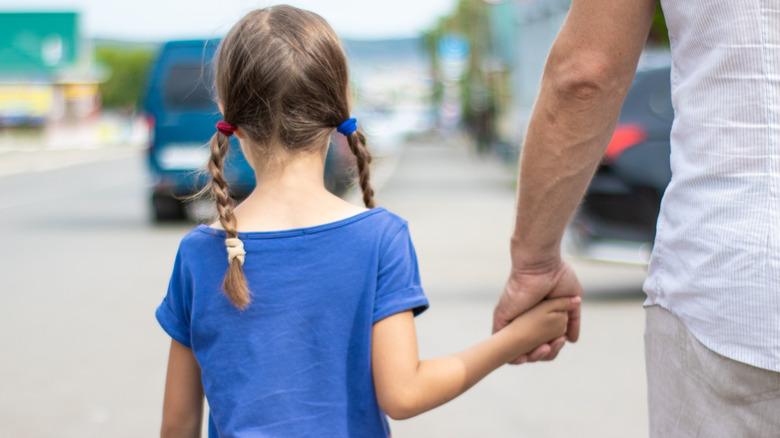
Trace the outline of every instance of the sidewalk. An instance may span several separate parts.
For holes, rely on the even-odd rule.
[[[495,295],[496,289],[490,288],[504,280],[509,268],[508,241],[514,218],[514,202],[515,176],[513,171],[493,158],[478,156],[470,150],[465,139],[458,138],[450,142],[444,141],[434,144],[411,144],[405,147],[392,175],[376,196],[377,204],[386,207],[409,221],[411,234],[420,257],[420,266],[424,282],[429,283],[429,294],[447,293],[460,295],[479,294]]]
[[[62,123],[51,124],[41,129],[8,129],[0,130],[0,177],[33,172],[45,171],[63,167],[132,156],[140,153],[140,149],[146,145],[148,133],[144,121],[139,118],[131,119],[115,114],[105,114],[76,124],[70,123]]]
[[[0,178],[18,174],[46,171],[71,166],[134,156],[141,154],[141,149],[136,146],[108,146],[103,148],[87,149],[61,149],[51,150],[39,149],[8,151],[0,151]]]
[[[644,275],[642,268],[572,262],[586,290],[581,342],[567,345],[555,362],[502,368],[453,402],[413,419],[390,424],[395,436],[403,438],[514,437],[641,437],[647,434],[646,394],[642,343],[643,321],[641,285]],[[462,139],[428,144],[412,144],[405,147],[392,174],[376,195],[377,203],[407,219],[418,256],[423,285],[432,307],[417,319],[420,356],[426,358],[454,353],[486,338],[490,332],[493,308],[509,272],[509,237],[513,227],[515,200],[515,172],[495,159],[476,156]]]

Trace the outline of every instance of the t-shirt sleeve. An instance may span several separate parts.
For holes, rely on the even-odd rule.
[[[192,349],[191,340],[190,320],[191,310],[191,282],[189,276],[182,259],[182,252],[180,248],[177,254],[167,293],[161,304],[158,307],[156,311],[156,317],[159,323],[167,334],[171,336],[174,340],[187,347]]]
[[[408,228],[405,223],[397,234],[392,238],[379,260],[378,279],[373,318],[374,323],[393,314],[412,309],[415,316],[427,309],[429,305],[421,286],[416,254],[409,233]]]

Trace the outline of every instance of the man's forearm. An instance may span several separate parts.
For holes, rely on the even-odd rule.
[[[527,272],[544,271],[558,263],[563,232],[579,202],[605,150],[616,124],[623,100],[632,80],[636,65],[647,35],[655,4],[654,0],[633,1],[627,0],[580,0],[573,2],[572,9],[550,53],[537,102],[534,108],[524,144],[519,176],[517,221],[512,240],[513,269]]]
[[[513,265],[530,270],[543,270],[559,260],[561,238],[566,225],[581,199],[588,184],[603,154],[615,125],[620,109],[620,97],[602,90],[590,90],[593,95],[580,97],[577,90],[558,91],[553,79],[544,78],[542,89],[533,112],[524,144],[519,176],[517,221],[512,239],[512,251]]]

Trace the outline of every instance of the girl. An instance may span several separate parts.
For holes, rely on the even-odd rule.
[[[168,291],[155,316],[172,339],[163,407],[162,436],[199,437],[204,393],[210,405],[209,436],[250,437],[389,437],[385,413],[396,419],[411,417],[453,399],[500,365],[566,333],[567,312],[578,305],[579,299],[566,298],[542,302],[486,341],[452,356],[419,361],[413,317],[429,306],[421,288],[415,254],[405,220],[381,208],[375,208],[369,177],[370,155],[350,113],[347,63],[341,45],[330,27],[319,15],[285,5],[250,12],[232,28],[220,45],[215,61],[216,94],[224,118],[210,142],[211,187],[218,206],[219,221],[211,226],[200,225],[184,237],[180,245]],[[323,185],[324,160],[333,128],[345,136],[355,156],[365,209],[354,206],[328,193]],[[243,151],[257,175],[257,188],[235,209],[223,173],[223,160],[232,134],[237,135]]]

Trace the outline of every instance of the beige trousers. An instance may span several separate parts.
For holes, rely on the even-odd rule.
[[[729,359],[710,350],[697,341],[680,321],[668,311],[658,306],[651,306],[646,309],[645,345],[648,385],[650,432],[652,438],[700,437],[705,438],[780,438],[780,373],[758,368]]]

